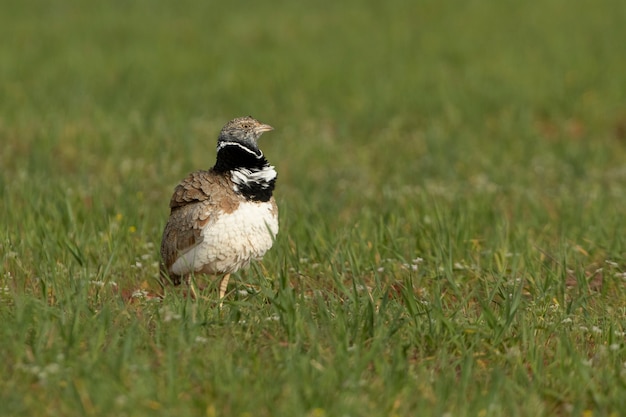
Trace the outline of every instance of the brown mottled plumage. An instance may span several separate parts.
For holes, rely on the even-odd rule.
[[[220,300],[224,296],[230,273],[247,266],[252,259],[259,259],[271,246],[278,230],[277,207],[272,194],[277,173],[267,162],[257,145],[257,141],[262,133],[273,128],[250,117],[244,117],[233,120],[224,126],[218,139],[218,151],[216,165],[210,170],[193,172],[176,187],[170,202],[171,213],[163,234],[161,249],[162,264],[161,269],[162,281],[179,285],[183,279],[188,282],[191,274],[200,273],[219,275],[225,274],[220,285]]]

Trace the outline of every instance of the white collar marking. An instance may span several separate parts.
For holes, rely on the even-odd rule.
[[[253,155],[257,158],[263,157],[263,153],[259,149],[259,154],[248,148],[240,143],[236,142],[226,141],[224,141],[217,144],[217,152],[218,152],[222,149],[227,146],[237,146],[240,148]]]

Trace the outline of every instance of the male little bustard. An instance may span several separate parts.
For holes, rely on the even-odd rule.
[[[171,213],[163,233],[161,248],[162,263],[161,268],[162,281],[179,285],[184,279],[196,295],[189,277],[195,273],[223,275],[219,288],[220,304],[225,294],[230,274],[248,265],[252,259],[260,259],[271,247],[278,230],[278,209],[272,194],[278,174],[265,158],[257,143],[260,136],[273,128],[249,116],[233,119],[223,127],[218,137],[216,164],[210,170],[193,172],[176,187],[170,202]]]

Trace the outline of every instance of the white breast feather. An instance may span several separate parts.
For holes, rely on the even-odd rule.
[[[174,274],[179,275],[200,271],[211,274],[220,274],[234,272],[240,268],[247,267],[252,259],[260,259],[271,247],[279,229],[278,220],[272,213],[272,204],[268,202],[243,202],[233,213],[220,215],[215,220],[208,223],[202,231],[203,241],[197,246],[176,260],[170,269]]]

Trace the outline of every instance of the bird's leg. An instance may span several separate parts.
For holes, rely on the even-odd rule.
[[[195,281],[191,275],[188,275],[186,279],[189,289],[189,293],[190,293],[193,300],[197,300],[198,298],[195,283]]]
[[[226,293],[228,282],[230,277],[230,273],[226,273],[222,279],[221,279],[219,287],[219,302],[220,308],[222,307],[223,297],[224,299]]]
[[[198,297],[195,282],[193,279],[190,283],[190,290],[192,297],[193,300],[198,300]]]

